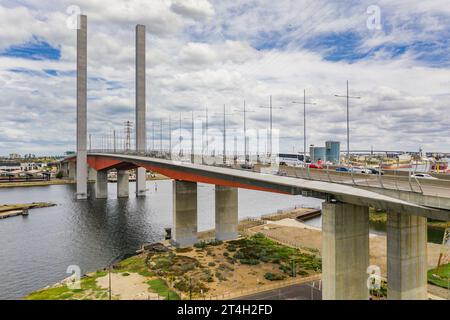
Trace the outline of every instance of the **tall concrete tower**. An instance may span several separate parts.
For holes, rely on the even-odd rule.
[[[145,25],[137,25],[136,28],[136,150],[138,154],[143,154],[146,150],[146,50]],[[138,168],[136,174],[136,196],[145,196],[146,186],[146,168]]]
[[[78,20],[79,24],[77,31],[77,164],[76,171],[77,193],[77,199],[82,200],[87,199],[87,16],[83,15],[80,15]]]

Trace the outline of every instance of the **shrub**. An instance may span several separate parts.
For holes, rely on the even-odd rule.
[[[213,262],[210,262],[209,261],[208,266],[213,267],[217,265]]]
[[[58,171],[57,175],[56,173],[56,178],[58,179],[62,179],[63,177],[63,172],[62,171]]]
[[[228,257],[229,255],[229,253],[228,252],[224,252],[223,255],[224,257]]]
[[[284,280],[285,278],[285,276],[281,274],[277,274],[271,273],[269,272],[264,275],[265,279],[266,279],[270,281],[275,281]]]
[[[240,259],[241,264],[253,265],[257,265],[261,262],[257,259]]]
[[[191,270],[195,269],[195,264],[193,263],[189,263],[181,265],[181,269],[184,273]]]
[[[201,242],[194,244],[194,248],[195,247],[199,249],[205,249],[207,247],[207,243],[202,241],[203,242]]]
[[[223,273],[217,272],[216,271],[215,275],[218,280],[222,281],[226,281],[226,278],[221,274]]]

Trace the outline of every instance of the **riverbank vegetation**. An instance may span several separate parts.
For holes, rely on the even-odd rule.
[[[448,289],[450,286],[450,263],[441,266],[437,272],[436,268],[428,271],[428,282],[435,285]]]
[[[261,234],[257,234],[251,237],[227,242],[218,241],[202,242],[190,248],[176,249],[169,248],[161,244],[146,246],[140,254],[133,256],[113,265],[111,271],[114,276],[112,283],[113,299],[133,298],[174,299],[195,299],[220,297],[225,294],[242,292],[249,289],[256,289],[262,285],[295,277],[301,277],[319,273],[321,269],[321,260],[316,249],[302,250],[287,247],[267,238]],[[64,284],[38,291],[29,295],[26,299],[108,299],[108,271],[104,270],[83,277],[81,283],[81,289],[70,289]]]
[[[383,211],[379,211],[374,209],[375,208],[370,208],[369,211],[369,221],[373,223],[379,223],[386,224],[387,222],[387,213]],[[444,230],[445,230],[446,226],[447,226],[447,222],[429,219],[428,220],[428,227]]]
[[[96,280],[101,277],[106,276],[108,272],[102,271],[97,271],[96,273],[83,277],[80,281],[80,288],[73,287],[73,289],[65,283],[58,284],[52,287],[43,289],[32,293],[25,298],[27,300],[94,300],[108,299],[109,297],[107,289],[98,286]]]

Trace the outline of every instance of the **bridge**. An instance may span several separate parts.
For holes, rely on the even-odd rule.
[[[146,146],[145,57],[145,25],[136,25],[136,150],[123,152],[97,151],[87,151],[87,16],[80,16],[80,25],[77,31],[77,155],[61,162],[62,170],[77,181],[77,199],[85,201],[88,197],[100,199],[107,198],[107,174],[109,170],[117,170],[117,197],[129,197],[129,180],[128,170],[136,169],[136,197],[145,196],[146,170],[152,170],[173,179],[173,212],[172,243],[180,247],[190,246],[197,242],[197,183],[215,184],[215,235],[218,240],[230,240],[238,237],[238,189],[242,188],[277,193],[315,197],[325,200],[322,208],[323,218],[322,222],[323,236],[322,262],[323,299],[369,299],[369,290],[367,285],[369,260],[369,206],[388,211],[387,231],[388,273],[388,299],[427,299],[427,218],[450,221],[450,209],[440,205],[428,206],[415,201],[408,201],[392,194],[383,194],[374,191],[377,187],[367,185],[365,189],[355,184],[354,176],[347,176],[347,180],[351,179],[353,184],[343,181],[325,181],[311,177],[283,176],[197,163],[193,155],[191,163],[169,159],[158,158],[148,153]],[[88,178],[95,180],[94,193],[88,194]],[[409,194],[419,194],[413,190],[403,190]]]

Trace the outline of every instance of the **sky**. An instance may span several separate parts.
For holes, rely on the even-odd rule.
[[[280,130],[280,150],[286,152],[303,150],[303,106],[291,101],[303,101],[303,93],[306,88],[307,100],[316,104],[307,106],[307,144],[323,145],[326,140],[346,141],[346,100],[335,96],[346,94],[346,80],[350,83],[350,95],[362,98],[350,100],[351,150],[374,149],[378,150],[433,151],[450,152],[450,8],[448,0],[383,0],[377,1],[267,0],[142,0],[128,1],[120,0],[96,1],[0,0],[0,155],[32,153],[39,155],[57,155],[76,148],[76,42],[75,18],[78,11],[88,16],[88,131],[95,143],[114,130],[123,134],[123,121],[134,121],[135,95],[135,35],[135,24],[147,25],[147,136],[151,140],[153,123],[157,133],[162,119],[164,140],[167,136],[169,116],[177,124],[181,114],[183,127],[190,128],[189,118],[193,110],[196,119],[203,119],[206,106],[211,116],[208,127],[221,129],[223,104],[229,113],[229,128],[239,130],[243,127],[242,113],[235,113],[247,102],[247,128],[265,130],[269,125],[269,110],[259,106],[268,106],[272,94],[274,110],[273,127]]]

